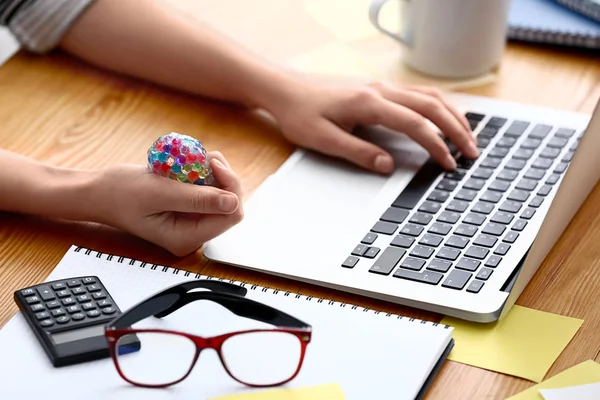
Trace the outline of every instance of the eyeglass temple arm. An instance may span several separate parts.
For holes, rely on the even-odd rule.
[[[216,292],[195,292],[187,294],[169,307],[158,313],[153,315],[158,318],[165,317],[188,304],[200,300],[207,300],[215,302],[219,304],[238,316],[252,319],[277,326],[281,326],[299,328],[307,328],[311,326],[292,316],[281,311],[261,303],[242,297]]]
[[[181,283],[170,287],[158,293],[136,305],[125,312],[109,324],[117,328],[121,328],[128,327],[150,316],[160,313],[167,312],[167,315],[173,311],[167,311],[174,306],[186,296],[190,290],[197,289],[206,289],[214,291],[228,293],[243,296],[247,294],[247,289],[241,286],[236,285],[221,281],[205,280],[194,280]]]

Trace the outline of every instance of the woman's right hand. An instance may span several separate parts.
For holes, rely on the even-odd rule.
[[[242,194],[240,181],[220,152],[209,152],[209,157],[214,176],[221,188],[193,185],[176,181],[151,173],[146,167],[137,165],[121,165],[100,170],[98,176],[93,185],[94,205],[97,209],[97,221],[118,228],[151,242],[164,248],[176,256],[184,256],[198,249],[206,242],[225,232],[243,219]]]

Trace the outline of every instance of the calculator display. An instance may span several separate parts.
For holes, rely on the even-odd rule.
[[[79,329],[76,329],[64,332],[56,333],[50,335],[52,339],[55,344],[60,344],[93,337],[104,336],[104,324],[99,324],[101,325],[97,325]]]

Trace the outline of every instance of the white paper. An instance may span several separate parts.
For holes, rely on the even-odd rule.
[[[568,387],[553,389],[539,389],[540,393],[545,400],[596,400],[600,399],[600,382],[596,383],[581,385]]]
[[[0,27],[0,66],[4,64],[7,61],[18,51],[20,47],[17,41],[7,28]]]

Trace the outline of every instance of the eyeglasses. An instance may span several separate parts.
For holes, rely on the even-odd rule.
[[[216,351],[223,366],[230,377],[242,384],[254,387],[266,387],[280,385],[295,379],[302,366],[307,345],[311,339],[312,329],[310,325],[294,317],[272,307],[244,297],[247,292],[246,288],[220,281],[196,280],[178,284],[152,296],[131,308],[105,326],[105,334],[112,359],[120,376],[133,385],[152,388],[161,388],[176,384],[187,378],[203,350],[212,349]],[[157,329],[132,329],[132,325],[148,317],[164,318],[182,307],[197,300],[208,300],[219,304],[238,316],[247,318],[277,326],[272,329],[254,329],[239,331],[211,337],[201,337],[176,331]],[[191,291],[195,289],[209,289],[204,291]]]

